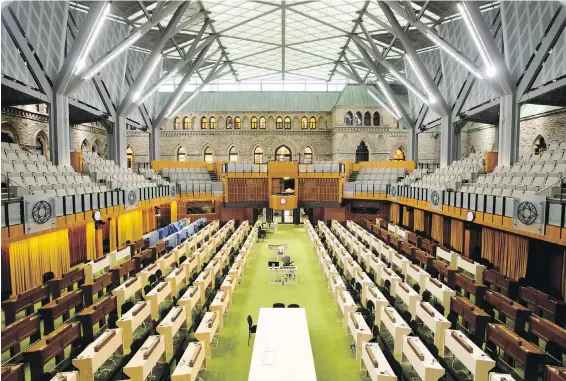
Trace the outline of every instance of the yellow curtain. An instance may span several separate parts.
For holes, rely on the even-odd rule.
[[[156,225],[155,210],[153,206],[149,206],[151,207],[144,208],[142,211],[143,227],[143,233],[147,233],[156,229]]]
[[[19,294],[38,286],[42,284],[42,278],[45,273],[51,271],[58,277],[69,271],[70,267],[70,247],[69,243],[68,230],[64,229],[56,232],[45,234],[30,238],[14,242],[9,245],[10,265],[10,271],[12,286],[12,294]]]
[[[437,214],[433,214],[432,217],[432,222],[431,237],[442,245],[444,244],[443,237],[443,216]]]
[[[86,225],[86,257],[88,261],[97,259],[96,240],[96,236],[95,223],[91,222]]]
[[[417,231],[424,231],[425,229],[424,216],[424,211],[419,209],[414,209],[414,230]]]
[[[114,217],[110,219],[109,230],[110,251],[112,251],[116,250],[117,246],[117,235],[116,237],[117,231],[117,219],[118,218]]]
[[[496,270],[509,277],[515,280],[519,280],[519,278],[525,277],[526,273],[528,258],[528,239],[520,236],[484,227],[482,230],[482,258],[486,259],[494,265]]]
[[[392,203],[390,206],[390,219],[391,223],[396,224],[400,223],[399,222],[400,212],[400,205],[395,203]]]
[[[171,213],[171,223],[177,222],[177,201],[173,201],[172,203],[171,201],[171,207],[170,205]]]
[[[118,247],[123,247],[126,243],[126,241],[134,242],[139,239],[143,237],[143,228],[142,213],[139,209],[120,215],[118,218]]]
[[[450,244],[456,252],[462,253],[464,246],[464,222],[460,220],[451,220],[450,240]]]

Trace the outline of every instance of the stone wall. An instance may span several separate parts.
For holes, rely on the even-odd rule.
[[[461,158],[466,158],[471,152],[488,152],[496,150],[495,143],[495,126],[491,125],[479,125],[467,130],[463,130],[461,134]]]
[[[440,153],[440,134],[436,132],[425,132],[418,134],[418,161],[425,163],[439,163]]]
[[[134,131],[128,130],[127,135],[126,142],[132,149],[134,153],[134,163],[149,163],[149,133],[141,131]]]

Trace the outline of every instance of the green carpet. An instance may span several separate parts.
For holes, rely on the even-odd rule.
[[[337,321],[341,314],[331,295],[314,251],[302,225],[279,225],[277,233],[269,233],[267,240],[257,242],[251,258],[244,272],[244,281],[237,289],[233,305],[223,331],[217,337],[219,341],[218,347],[213,347],[212,359],[208,361],[208,370],[201,375],[205,381],[247,381],[253,348],[253,335],[249,348],[247,344],[248,334],[247,316],[251,315],[256,325],[260,307],[271,307],[276,301],[287,304],[296,303],[306,309],[310,337],[318,381],[359,380],[364,377],[359,373],[359,361],[355,360],[355,353],[351,351],[349,345],[352,341],[343,325]],[[267,261],[272,259],[272,253],[267,249],[268,244],[283,244],[289,244],[288,252],[298,268],[298,285],[270,285],[268,279]]]

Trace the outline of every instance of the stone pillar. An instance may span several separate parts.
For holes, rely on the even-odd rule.
[[[517,161],[518,155],[520,113],[520,107],[515,93],[501,96],[500,101],[500,115],[498,133],[498,165],[512,166]]]
[[[50,156],[51,162],[56,165],[70,165],[71,137],[71,130],[69,120],[69,106],[68,97],[54,93],[52,102],[49,106],[50,108],[49,112],[50,116],[49,121],[49,134]]]

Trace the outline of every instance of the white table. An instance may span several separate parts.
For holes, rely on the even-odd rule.
[[[305,310],[304,308],[284,309],[260,308],[258,321],[248,381],[291,381],[295,380],[308,381],[316,381],[316,375]]]

